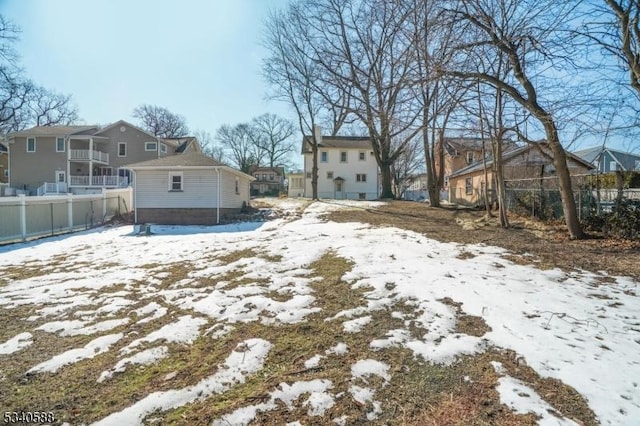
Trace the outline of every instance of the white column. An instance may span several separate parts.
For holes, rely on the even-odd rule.
[[[19,195],[20,203],[20,222],[22,241],[26,241],[26,197],[24,194],[20,194],[22,195]]]
[[[106,216],[107,212],[107,195],[106,188],[103,187],[102,189],[103,205],[103,216],[102,214],[103,221]]]
[[[92,186],[93,176],[93,138],[90,138],[89,141],[89,186]]]
[[[71,138],[69,137],[66,142],[67,156],[67,171],[66,175],[67,185],[67,192],[70,192],[71,172]]]
[[[68,226],[69,230],[73,230],[73,198],[71,193],[70,193],[68,194],[67,195],[67,206],[68,222]]]

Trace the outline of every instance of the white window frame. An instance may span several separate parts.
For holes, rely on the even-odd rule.
[[[466,160],[467,164],[469,164],[473,163],[474,159],[474,155],[473,151],[468,151],[466,154]]]
[[[168,191],[171,192],[180,192],[184,191],[184,181],[183,172],[169,172],[168,175]],[[175,177],[179,177],[180,179],[180,188],[178,189],[174,188],[174,183],[173,178]]]
[[[359,154],[359,161],[366,161],[366,151],[360,151]]]
[[[465,195],[473,195],[473,178],[470,177],[465,179]]]
[[[348,152],[346,151],[341,151],[340,154],[340,163],[347,163],[348,161]],[[343,154],[344,156],[344,161],[343,158]]]
[[[367,182],[367,175],[365,174],[356,174],[356,182]]]
[[[609,166],[609,171],[617,171],[618,169],[618,165],[616,161],[610,161]]]
[[[56,170],[55,173],[55,182],[56,184],[61,183],[65,183],[66,181],[66,172],[62,170]],[[60,176],[62,176],[62,180],[59,179]]]
[[[117,149],[117,156],[120,157],[127,157],[127,143],[125,142],[118,142]],[[124,154],[121,154],[121,150],[120,147],[123,146],[124,146]]]
[[[147,142],[145,142],[145,151],[148,152],[154,152],[158,150],[158,147],[157,142],[149,141]],[[151,144],[153,144],[153,148],[149,148],[147,147]]]
[[[65,152],[66,150],[66,141],[64,137],[57,137],[56,140],[56,152]],[[62,141],[62,149],[60,149],[60,145],[59,144],[60,141]]]
[[[333,179],[333,171],[327,171],[327,179]]]
[[[168,153],[167,152],[167,145],[163,143],[161,143],[160,146],[160,152],[164,154]]]
[[[113,176],[113,167],[100,167],[100,172],[102,176]],[[104,173],[107,172],[109,173]]]
[[[326,151],[321,151],[321,162],[326,163],[328,162],[328,152]]]
[[[26,152],[31,153],[36,152],[37,146],[37,142],[36,137],[27,137],[26,142]],[[33,149],[29,149],[30,141],[31,139],[33,142]]]

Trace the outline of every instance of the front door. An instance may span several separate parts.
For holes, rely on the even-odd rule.
[[[335,187],[336,199],[343,199],[343,182],[341,181],[336,181],[335,183]]]
[[[55,170],[55,181],[57,185],[57,192],[66,192],[66,172],[57,170],[56,172]]]

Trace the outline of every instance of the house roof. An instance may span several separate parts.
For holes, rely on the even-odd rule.
[[[483,138],[471,137],[444,137],[444,148],[446,153],[452,156],[456,156],[463,152],[472,151],[482,151],[483,147]],[[518,147],[512,140],[503,140],[503,151],[506,152]],[[484,141],[486,150],[491,150],[491,142],[485,139]]]
[[[130,123],[124,120],[119,120],[103,128],[96,132],[96,134],[98,134],[103,133],[117,126],[124,125],[130,127],[139,131],[146,134],[154,139],[159,139],[154,135],[145,130]]]
[[[369,137],[355,136],[322,136],[322,141],[318,144],[319,148],[341,148],[364,149],[372,149],[372,144]],[[311,136],[305,136],[303,139],[302,153],[309,152],[311,151],[309,149],[305,149],[309,142],[310,142]]]
[[[244,176],[252,180],[256,180],[252,176],[230,167],[216,160],[198,152],[187,152],[187,153],[168,156],[151,160],[130,164],[122,167],[127,169],[138,170],[171,169],[175,170],[186,169],[196,169],[221,168],[235,174]]]
[[[172,146],[175,148],[175,152],[180,153],[184,153],[190,144],[195,144],[196,148],[196,152],[200,152],[199,145],[196,137],[192,136],[183,136],[185,137],[167,138],[161,138],[160,141]]]
[[[251,167],[250,169],[250,173],[263,172],[275,172],[284,175],[284,167]]]
[[[473,172],[479,171],[484,169],[484,162],[481,160],[473,163],[451,174],[449,177],[456,177]],[[503,154],[503,163],[527,151],[535,148],[533,144],[528,144],[512,150]],[[567,157],[571,158],[576,161],[582,164],[589,169],[593,169],[595,167],[583,159],[569,152],[566,152]],[[493,163],[493,158],[486,158],[486,166],[491,166]],[[541,145],[547,145],[544,141]]]
[[[634,153],[628,152],[624,152],[616,150],[601,146],[593,147],[581,150],[575,151],[574,154],[586,161],[594,165],[597,165],[600,158],[603,153],[606,152],[624,169],[625,169],[623,162],[620,158],[620,156],[628,156],[635,157],[640,160],[640,155]]]
[[[13,132],[8,135],[9,140],[10,138],[31,136],[38,137],[57,137],[90,132],[93,130],[97,129],[97,126],[88,126],[84,125],[82,126],[74,125],[72,126],[37,126],[17,132]]]

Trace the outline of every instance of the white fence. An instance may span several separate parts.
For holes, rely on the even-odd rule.
[[[14,197],[6,197],[0,198],[0,243],[23,241],[28,239],[85,229],[104,223],[116,215],[126,213],[133,210],[133,204],[132,188],[103,190],[102,194],[80,195],[69,194],[52,196],[29,197],[22,195]]]

